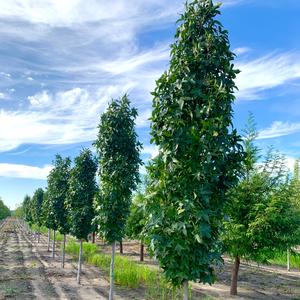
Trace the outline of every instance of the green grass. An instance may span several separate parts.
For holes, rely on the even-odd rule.
[[[39,231],[41,234],[48,235],[48,228],[44,227],[46,226],[41,226],[40,229],[37,225],[33,224],[30,228],[32,229],[30,230],[37,232]],[[56,235],[55,240],[58,241],[63,241],[63,235],[61,234],[57,231],[56,230]],[[51,241],[53,238],[53,230],[52,229],[50,235]],[[72,237],[68,236],[68,240],[76,240]]]
[[[269,263],[272,264],[283,266],[286,266],[287,264],[287,252],[285,251],[283,252],[276,252],[274,258],[268,260]],[[293,251],[291,251],[290,260],[290,267],[293,268],[300,268],[300,254]]]
[[[138,263],[123,256],[117,254],[115,258],[115,283],[120,286],[130,288],[135,288],[144,287],[145,291],[145,295],[147,299],[160,300],[182,299],[182,290],[173,288],[167,282],[158,270]],[[96,266],[102,271],[108,279],[110,266],[111,256],[102,252],[95,244],[83,242],[83,260],[89,264]],[[79,244],[71,241],[66,245],[66,252],[77,258],[79,253]]]

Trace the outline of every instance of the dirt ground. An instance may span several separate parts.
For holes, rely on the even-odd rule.
[[[109,284],[102,273],[96,267],[85,265],[83,267],[81,285],[76,284],[76,263],[72,258],[67,256],[65,269],[61,269],[59,251],[57,251],[56,259],[52,259],[47,251],[47,240],[45,236],[41,236],[41,241],[38,245],[33,236],[27,232],[18,220],[11,218],[0,225],[0,299],[39,299],[43,300],[52,299],[68,299],[73,300],[86,299],[90,300],[99,299],[108,299]],[[260,267],[242,264],[239,279],[239,297],[229,297],[230,271],[231,265],[230,261],[226,261],[224,267],[218,270],[218,282],[212,286],[197,284],[192,284],[193,294],[193,299],[265,299],[300,299],[300,273],[296,270],[289,272],[282,268],[272,266]],[[127,289],[116,286],[116,300],[139,299],[145,299],[143,288],[135,289]],[[134,242],[124,242],[124,255],[138,260],[139,245]],[[146,255],[144,263],[155,268],[155,263]],[[104,247],[108,252],[110,248]]]

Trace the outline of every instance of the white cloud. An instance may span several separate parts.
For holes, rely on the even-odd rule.
[[[47,165],[43,167],[37,167],[19,164],[0,163],[0,177],[7,177],[20,178],[41,179],[46,179],[53,166]]]
[[[237,75],[236,84],[239,89],[237,93],[237,99],[247,99],[254,100],[260,97],[261,92],[268,89],[280,86],[292,80],[300,78],[300,54],[294,53],[282,53],[280,54],[272,54],[250,61],[241,61],[236,63],[236,67],[241,70],[241,73]]]
[[[152,157],[150,158],[153,158],[158,155],[159,151],[157,146],[155,145],[144,145],[142,151],[143,154],[148,154]]]
[[[0,92],[0,100],[5,100],[9,98],[9,97],[6,93]]]
[[[270,127],[259,131],[258,139],[266,139],[284,136],[296,133],[300,131],[300,123],[294,123],[278,121],[274,121]]]
[[[242,55],[251,51],[251,48],[247,47],[237,47],[239,48],[235,48],[233,51],[237,56]]]

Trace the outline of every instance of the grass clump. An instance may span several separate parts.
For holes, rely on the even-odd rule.
[[[277,251],[274,255],[274,257],[273,258],[268,260],[268,263],[281,266],[286,266],[287,264],[287,251]],[[293,268],[300,268],[300,253],[298,253],[292,250],[290,256],[290,267]]]

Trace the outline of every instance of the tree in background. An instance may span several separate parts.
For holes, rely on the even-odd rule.
[[[90,150],[86,149],[81,151],[80,155],[75,158],[75,166],[72,168],[69,182],[68,199],[67,197],[66,207],[68,211],[68,215],[70,227],[70,233],[78,239],[80,240],[80,248],[78,264],[77,280],[78,284],[80,283],[82,248],[82,241],[87,240],[88,234],[93,230],[92,221],[94,215],[93,202],[97,187],[95,176],[96,176],[97,167],[97,163]]]
[[[0,220],[4,219],[9,216],[11,215],[10,209],[6,206],[1,198],[0,199]]]
[[[229,201],[226,207],[226,219],[224,223],[225,228],[223,238],[226,247],[226,251],[233,257],[234,263],[232,271],[231,286],[230,292],[232,296],[237,294],[237,285],[240,262],[241,258],[257,261],[264,261],[274,255],[276,249],[283,250],[289,246],[294,245],[296,241],[293,232],[300,224],[300,215],[289,199],[290,190],[288,182],[285,181],[286,174],[284,157],[270,148],[263,162],[259,164],[260,150],[255,146],[254,141],[257,135],[253,118],[251,115],[245,132],[244,145],[246,155],[243,166],[243,171],[238,185],[229,191]]]
[[[24,212],[25,220],[29,225],[30,226],[32,226],[33,222],[32,210],[31,205],[31,200],[30,196],[26,195],[25,196],[22,204]]]
[[[47,204],[48,205],[46,213],[50,215],[50,218],[52,218],[52,222],[49,222],[50,228],[53,229],[53,237],[52,256],[54,259],[55,251],[55,231],[57,230],[64,235],[62,250],[62,267],[64,267],[65,255],[65,249],[66,235],[69,231],[69,226],[67,216],[67,211],[65,207],[65,203],[67,196],[71,165],[71,161],[70,158],[63,158],[57,154],[53,163],[54,167],[50,172],[47,179],[48,179]]]
[[[44,192],[42,188],[38,188],[35,192],[32,198],[31,202],[32,216],[34,224],[36,224],[38,227],[38,244],[40,241],[40,228],[43,224],[43,219],[42,208],[44,196]]]
[[[43,225],[48,229],[48,234],[47,251],[50,252],[50,245],[51,227],[52,229],[55,225],[55,221],[54,216],[51,212],[50,208],[50,204],[48,198],[48,193],[47,189],[45,193],[44,191],[44,198],[42,208],[43,221]]]
[[[126,231],[125,229],[126,234],[129,238],[134,239],[140,240],[140,261],[144,261],[144,238],[145,240],[144,231],[146,217],[145,214],[145,196],[143,193],[139,192],[133,197],[133,200],[130,208],[130,212],[126,225]]]
[[[132,191],[136,188],[136,185],[139,180],[139,167],[142,163],[139,154],[141,146],[137,139],[137,135],[135,131],[135,119],[137,115],[136,109],[130,107],[130,101],[126,95],[118,100],[112,100],[106,112],[102,114],[99,126],[98,136],[95,144],[99,158],[99,167],[100,187],[99,194],[96,201],[96,220],[103,236],[108,242],[112,244],[112,255],[110,275],[110,286],[109,299],[113,299],[114,288],[113,284],[114,274],[114,267],[115,247],[116,241],[120,241],[123,237],[127,217],[128,217],[131,200]]]
[[[233,65],[234,54],[230,50],[227,30],[223,29],[222,24],[216,19],[220,13],[218,9],[220,5],[214,5],[211,0],[196,0],[185,4],[185,11],[178,20],[180,24],[175,35],[175,41],[171,47],[171,57],[169,70],[158,79],[154,93],[151,129],[152,141],[159,147],[159,154],[153,161],[149,169],[151,185],[146,207],[148,217],[147,228],[151,247],[158,259],[166,277],[175,286],[184,286],[184,299],[188,299],[188,280],[213,283],[215,278],[213,264],[221,260],[218,246],[220,229],[223,218],[223,208],[226,201],[226,191],[236,183],[243,154],[240,138],[232,126],[232,107],[236,87],[234,81],[238,72]]]

